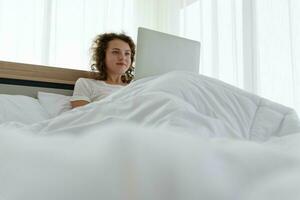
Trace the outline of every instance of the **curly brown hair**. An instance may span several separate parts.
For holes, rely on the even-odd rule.
[[[91,58],[91,67],[92,71],[97,71],[95,79],[102,80],[106,80],[107,78],[107,74],[105,61],[106,51],[108,47],[108,43],[113,40],[115,39],[119,39],[127,43],[129,46],[131,50],[131,64],[129,68],[122,77],[123,84],[124,83],[129,83],[133,80],[134,76],[134,69],[133,64],[135,56],[135,44],[132,39],[132,38],[123,33],[103,33],[105,34],[100,34],[96,36],[93,42],[90,50],[92,55]]]

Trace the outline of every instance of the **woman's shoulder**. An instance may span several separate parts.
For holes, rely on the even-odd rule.
[[[119,87],[123,87],[129,84],[120,85],[116,84],[114,84],[106,83],[105,81],[91,78],[79,78],[76,83],[77,84],[91,85],[94,85],[106,87],[114,87],[112,88]]]
[[[79,82],[85,83],[83,82],[88,83],[99,83],[97,84],[101,83],[99,84],[104,84],[104,81],[91,78],[80,78],[76,81]]]
[[[76,81],[75,85],[78,87],[91,88],[96,88],[105,86],[105,85],[104,81],[94,79],[90,78],[80,78]]]

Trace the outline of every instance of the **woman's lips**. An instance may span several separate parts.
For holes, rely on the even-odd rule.
[[[115,63],[119,66],[126,66],[126,64],[124,63]]]

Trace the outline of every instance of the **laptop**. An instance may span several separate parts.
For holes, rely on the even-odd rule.
[[[135,80],[140,79],[146,77],[163,74],[169,72],[178,70],[199,73],[200,51],[200,42],[164,33],[140,27],[138,28],[137,45],[136,59],[135,68]]]

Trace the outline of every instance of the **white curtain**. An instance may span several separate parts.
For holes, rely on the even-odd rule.
[[[217,78],[272,100],[294,108],[300,113],[300,7],[300,0],[185,0],[186,5],[182,11],[183,21],[181,29],[181,35],[201,41],[201,60],[200,73]]]
[[[255,49],[257,77],[257,93],[280,102],[297,109],[298,113],[300,113],[300,24],[299,20],[300,16],[300,2],[297,0],[265,0],[263,1],[257,1],[255,6],[256,10],[256,45]]]
[[[95,36],[100,33],[113,31],[118,32],[124,32],[132,36],[136,41],[137,27],[141,26],[176,34],[179,32],[178,15],[180,8],[180,1],[173,3],[173,0],[0,0],[0,59],[4,60],[65,67],[68,68],[89,69],[89,50],[92,41]]]
[[[201,58],[200,73],[217,78],[257,94],[294,108],[300,113],[300,26],[299,22],[300,14],[300,2],[296,0],[0,0],[0,60],[8,60],[20,62],[33,63],[82,69],[89,69],[89,49],[92,39],[99,33],[110,31],[123,31],[136,39],[137,26],[142,26],[182,36],[201,41]]]
[[[107,31],[124,31],[131,35],[135,28],[134,23],[135,13],[133,12],[134,6],[134,0],[33,0],[0,0],[0,59],[6,60],[66,67],[82,69],[89,69],[89,48],[94,37],[98,34]]]

